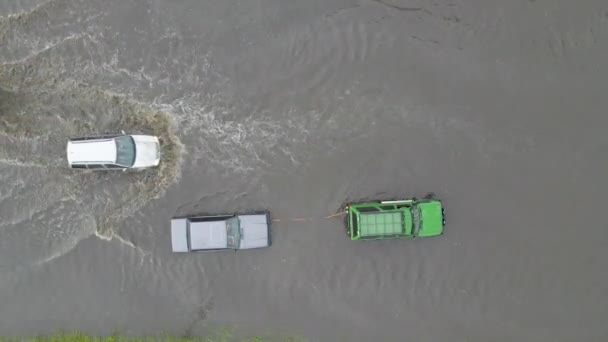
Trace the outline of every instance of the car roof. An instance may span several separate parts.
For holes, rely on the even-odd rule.
[[[228,247],[226,224],[226,220],[214,221],[192,222],[189,223],[190,235],[190,249],[195,250],[224,249]]]
[[[95,140],[89,140],[69,141],[67,145],[67,156],[69,164],[82,163],[116,163],[117,153],[116,144],[114,139],[97,139]]]

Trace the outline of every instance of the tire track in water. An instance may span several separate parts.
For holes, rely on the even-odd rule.
[[[95,121],[88,116],[79,120],[53,120],[45,123],[41,130],[31,127],[29,118],[38,117],[43,110],[40,103],[49,104],[55,102],[53,97],[33,96],[39,103],[29,102],[27,108],[12,116],[0,115],[0,122],[10,121],[9,129],[4,129],[1,135],[18,137],[19,144],[3,144],[1,163],[4,174],[24,180],[28,184],[16,183],[22,190],[0,202],[4,226],[8,224],[12,227],[29,226],[26,234],[33,234],[32,219],[36,215],[45,221],[56,217],[44,214],[56,203],[66,201],[72,206],[79,207],[82,215],[95,217],[95,229],[84,235],[79,237],[85,237],[94,232],[103,236],[111,237],[113,230],[120,222],[150,201],[158,197],[179,177],[181,158],[181,144],[174,134],[172,120],[166,113],[151,111],[116,95],[103,92],[68,88],[78,93],[78,105],[83,106],[83,98],[90,100],[81,110],[94,116],[110,112],[116,116],[100,125],[80,125],[81,121]],[[63,160],[65,152],[65,142],[71,134],[96,134],[94,127],[105,127],[104,131],[116,131],[120,128],[134,132],[150,133],[160,136],[163,148],[163,162],[158,169],[129,174],[97,174],[89,172],[76,172],[49,162],[49,155],[58,160]],[[66,234],[52,234],[45,239],[51,246],[66,238]],[[66,223],[83,221],[82,219],[65,217]],[[69,110],[56,115],[68,115],[73,112],[64,103],[62,107]],[[25,149],[30,160],[23,160],[22,154]],[[56,232],[62,232],[65,225],[57,225]],[[31,237],[20,236],[17,240],[31,240]],[[52,211],[54,215],[62,216],[62,212]],[[72,248],[76,243],[66,241]],[[76,236],[80,235],[74,232],[67,235]],[[56,253],[50,252],[54,259]],[[69,249],[61,247],[64,252]]]
[[[210,70],[209,61],[198,50],[184,48],[177,33],[169,31],[158,40],[154,49],[168,48],[171,53],[165,60],[146,60],[145,65],[135,71],[126,61],[131,60],[130,50],[112,48],[111,41],[118,38],[98,29],[102,11],[93,10],[86,2],[53,1],[45,3],[27,12],[0,19],[0,44],[13,52],[0,61],[0,109],[0,140],[12,143],[0,149],[0,166],[21,182],[14,182],[21,195],[14,197],[15,188],[2,189],[0,206],[8,219],[0,230],[0,234],[12,236],[7,241],[37,239],[37,234],[50,214],[66,215],[66,223],[83,221],[83,234],[72,232],[77,241],[67,240],[59,225],[56,232],[50,234],[40,250],[46,254],[19,263],[28,264],[52,260],[73,247],[80,239],[93,234],[110,239],[115,226],[150,201],[162,195],[167,187],[179,177],[182,154],[181,142],[174,131],[177,123],[190,138],[192,160],[212,160],[234,172],[247,172],[267,163],[268,154],[280,154],[293,163],[297,162],[289,150],[290,144],[304,141],[306,134],[301,122],[290,123],[301,133],[294,138],[271,118],[247,118],[244,123],[229,118],[232,108],[212,94],[184,93],[185,89],[203,87],[207,81],[221,85],[222,80]],[[76,173],[63,167],[65,141],[72,136],[121,130],[159,135],[163,143],[163,160],[159,169],[134,174]],[[154,97],[152,107],[126,98],[122,95],[151,87],[159,94]],[[81,218],[69,217],[67,212],[70,205],[78,207]],[[33,190],[34,178],[45,180],[50,184]],[[29,226],[35,215],[40,222],[37,226],[21,230],[16,227]],[[59,208],[66,210],[64,214],[54,209],[56,201],[63,201]],[[93,81],[105,89],[87,86]],[[63,29],[55,26],[64,21]],[[182,59],[175,67],[175,58]],[[173,82],[176,75],[181,82]],[[203,127],[205,134],[198,134]]]
[[[316,152],[324,153],[366,131],[375,119],[368,113],[375,113],[381,104],[368,100],[337,108],[307,111],[294,107],[286,107],[279,114],[263,108],[247,112],[248,107],[236,104],[231,94],[219,93],[230,82],[213,69],[213,55],[200,47],[186,45],[180,32],[169,27],[162,28],[162,20],[149,19],[150,32],[127,38],[99,29],[103,15],[89,16],[96,11],[86,2],[57,1],[55,6],[48,4],[22,16],[1,20],[0,43],[20,47],[19,52],[0,66],[0,87],[7,89],[0,100],[0,139],[17,142],[24,147],[1,148],[0,165],[15,177],[28,182],[36,173],[28,165],[44,171],[40,166],[63,160],[66,139],[70,136],[124,129],[160,135],[164,142],[163,161],[160,169],[134,174],[75,173],[65,169],[58,163],[47,173],[65,193],[52,199],[67,198],[66,202],[81,207],[83,217],[94,217],[95,234],[110,238],[115,226],[150,201],[162,195],[167,187],[179,177],[182,154],[187,154],[189,166],[210,166],[233,173],[251,173],[261,168],[298,166]],[[328,84],[340,83],[331,70],[343,63],[365,63],[373,56],[376,46],[395,43],[395,39],[385,31],[370,31],[365,21],[358,21],[345,26],[335,25],[336,16],[320,27],[289,33],[285,44],[277,45],[283,57],[280,66],[293,71],[273,73],[303,80],[303,87],[325,92]],[[56,29],[35,18],[62,18],[61,10],[77,15],[65,19],[67,29]],[[8,207],[13,221],[25,226],[29,216]],[[335,117],[343,117],[349,112],[349,129],[343,129]],[[45,212],[45,203],[35,203],[32,212]],[[134,94],[148,105],[127,98],[122,94]],[[50,32],[34,42],[30,42],[40,30]],[[54,188],[42,188],[36,196],[43,197]],[[306,144],[316,139],[317,152]],[[24,203],[33,196],[27,194],[18,199]],[[129,48],[127,41],[132,45],[146,47],[141,50]],[[350,96],[358,96],[356,87],[352,87]],[[180,140],[187,142],[187,148],[182,149]],[[283,86],[281,79],[270,84]],[[11,188],[0,196],[17,191]],[[175,126],[181,127],[178,139]],[[24,188],[23,181],[14,186]],[[101,88],[89,87],[93,82]],[[326,68],[314,68],[315,64]]]
[[[0,62],[13,62],[23,60],[52,48],[68,39],[73,39],[85,34],[97,32],[99,28],[91,23],[103,17],[104,13],[101,7],[94,4],[79,1],[53,0],[45,2],[25,11],[10,15],[0,20],[0,45],[6,53],[1,56]]]
[[[72,56],[79,56],[82,65],[88,47],[94,38],[85,32],[38,44],[28,44],[18,59],[0,65],[0,168],[4,177],[18,179],[3,186],[0,193],[0,209],[3,219],[0,228],[3,245],[16,246],[26,241],[37,248],[38,253],[26,253],[27,257],[19,259],[15,255],[24,255],[23,249],[1,248],[0,265],[31,265],[52,260],[70,250],[82,239],[93,234],[111,238],[114,229],[121,221],[159,196],[180,176],[181,144],[175,133],[175,123],[169,114],[150,109],[145,105],[108,91],[87,86],[77,79],[79,75],[73,72],[66,78]],[[158,135],[161,139],[163,160],[159,168],[138,173],[118,174],[75,172],[64,167],[65,143],[70,136],[115,132],[121,130]],[[16,44],[18,34],[6,35],[7,30],[18,33],[29,21],[47,7],[41,6],[28,13],[15,17],[4,18],[1,23],[0,42],[4,45]],[[57,51],[62,49],[78,51],[65,59]]]
[[[7,16],[12,16],[16,15],[20,13],[25,13],[35,11],[35,9],[55,0],[13,0],[11,1],[6,1],[2,6],[2,10],[5,11]]]
[[[265,112],[249,115],[237,121],[225,116],[235,108],[222,109],[216,105],[208,106],[193,97],[179,99],[170,104],[158,104],[159,108],[176,114],[184,123],[181,127],[189,140],[188,149],[188,161],[196,165],[202,163],[237,174],[250,173],[263,168],[270,167],[270,160],[284,167],[298,166],[301,162],[300,156],[296,155],[293,150],[294,146],[306,143],[311,135],[310,128],[303,117],[289,118],[287,112],[284,118],[278,119]]]
[[[289,119],[284,125],[265,113],[245,114],[246,119],[235,121],[233,113],[240,110],[230,104],[232,99],[209,92],[191,91],[195,89],[224,87],[226,81],[211,68],[210,55],[197,47],[184,47],[180,34],[169,27],[162,28],[164,35],[158,36],[143,34],[128,39],[138,39],[134,45],[145,45],[152,40],[151,51],[142,61],[141,51],[124,48],[115,42],[126,38],[101,32],[100,34],[78,33],[65,37],[44,50],[36,50],[17,63],[27,63],[39,66],[36,74],[51,69],[58,70],[58,75],[80,81],[84,84],[92,82],[120,94],[134,94],[153,103],[154,108],[172,114],[180,128],[180,135],[189,139],[187,152],[193,161],[204,158],[206,163],[216,164],[217,168],[226,168],[237,173],[250,172],[259,167],[267,166],[270,156],[282,157],[288,164],[299,163],[289,147],[302,142],[307,132],[300,129],[305,125],[305,118]],[[157,28],[160,24],[151,20],[147,25]],[[140,60],[144,63],[134,67],[132,62]],[[285,126],[294,128],[291,132],[285,131]]]

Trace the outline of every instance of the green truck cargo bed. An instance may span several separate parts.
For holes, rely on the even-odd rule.
[[[404,215],[402,211],[397,211],[393,212],[360,213],[359,231],[360,237],[388,236],[386,235],[401,235],[405,233]]]
[[[426,199],[422,200],[410,199],[411,200],[384,201],[350,204],[347,208],[347,214],[346,218],[347,232],[352,240],[362,240],[396,238],[409,238],[442,235],[445,222],[444,211],[440,200]]]

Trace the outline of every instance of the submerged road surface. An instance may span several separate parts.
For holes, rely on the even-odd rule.
[[[608,192],[608,63],[608,7],[605,1],[532,0],[528,1],[310,0],[205,1],[131,0],[1,0],[0,5],[0,334],[23,336],[69,329],[98,334],[204,334],[219,327],[232,327],[239,335],[296,336],[322,341],[608,341],[608,248],[604,195]],[[341,218],[324,219],[350,200],[423,196],[429,191],[445,201],[447,221],[446,235],[429,240],[354,242],[347,240]],[[274,218],[272,248],[247,252],[180,255],[170,253],[169,218],[175,215],[245,211],[270,209]],[[159,169],[137,173],[90,173],[67,169],[64,150],[67,137],[122,130],[161,136],[164,157]]]

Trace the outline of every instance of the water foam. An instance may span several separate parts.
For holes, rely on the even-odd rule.
[[[176,134],[175,122],[171,114],[157,110],[117,93],[85,85],[80,81],[64,77],[66,60],[43,58],[64,45],[87,39],[87,35],[70,35],[50,44],[41,50],[34,50],[23,58],[0,65],[0,167],[5,175],[18,178],[13,182],[4,182],[1,196],[2,218],[0,234],[6,243],[24,241],[39,247],[38,252],[18,261],[13,257],[13,250],[3,253],[2,264],[19,263],[39,264],[50,261],[66,253],[84,238],[93,234],[110,238],[121,221],[163,194],[170,185],[178,179],[181,171],[182,145]],[[158,168],[137,173],[113,174],[71,171],[65,163],[65,143],[69,137],[120,131],[158,135],[162,145],[162,162]],[[1,27],[10,27],[4,20]],[[0,37],[6,38],[5,32],[0,32]]]

